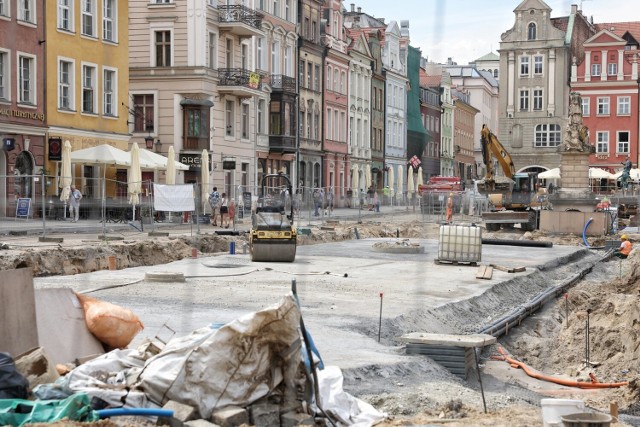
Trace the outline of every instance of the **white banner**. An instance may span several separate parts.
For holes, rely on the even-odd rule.
[[[174,212],[195,211],[194,192],[194,188],[193,184],[175,185],[154,184],[154,209],[157,211]]]

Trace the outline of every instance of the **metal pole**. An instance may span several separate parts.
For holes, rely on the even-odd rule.
[[[45,193],[45,180],[44,169],[41,169],[41,195],[42,217],[42,223],[43,229],[42,238],[46,237],[46,224],[45,220],[46,216]]]
[[[485,415],[487,413],[487,409],[485,396],[483,388],[483,385],[481,377],[479,363],[479,359],[476,346],[475,348],[474,346],[474,353],[476,365],[476,369],[478,374],[478,378],[481,391],[482,399],[483,401],[484,411]]]
[[[379,322],[379,326],[378,341],[380,344],[381,336],[381,326],[382,314],[383,296],[383,292],[380,292],[379,297],[380,295],[380,307]]]

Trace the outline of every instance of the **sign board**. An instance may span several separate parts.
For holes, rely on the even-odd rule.
[[[179,158],[179,162],[189,166],[190,171],[201,171],[201,154],[195,153],[180,153]],[[212,165],[211,159],[211,155],[209,155],[209,159],[210,169],[214,169],[210,166]]]
[[[242,195],[244,209],[244,213],[250,214],[251,213],[252,199],[252,193],[250,192],[243,192]]]
[[[16,218],[23,217],[28,219],[31,215],[31,198],[18,198],[16,208]]]
[[[48,143],[48,159],[51,161],[61,161],[62,159],[61,153],[62,153],[62,138],[49,138]]]
[[[236,161],[234,160],[223,160],[223,170],[235,170],[236,168]]]

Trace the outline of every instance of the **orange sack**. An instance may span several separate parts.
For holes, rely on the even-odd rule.
[[[90,332],[101,342],[115,348],[126,348],[138,332],[144,329],[142,322],[131,310],[103,301],[81,294],[75,293],[82,306],[85,314],[85,322]]]

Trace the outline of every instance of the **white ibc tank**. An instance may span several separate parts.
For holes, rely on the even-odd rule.
[[[438,258],[439,261],[464,262],[474,263],[481,261],[482,241],[482,235],[480,227],[468,225],[444,225],[440,226]]]

